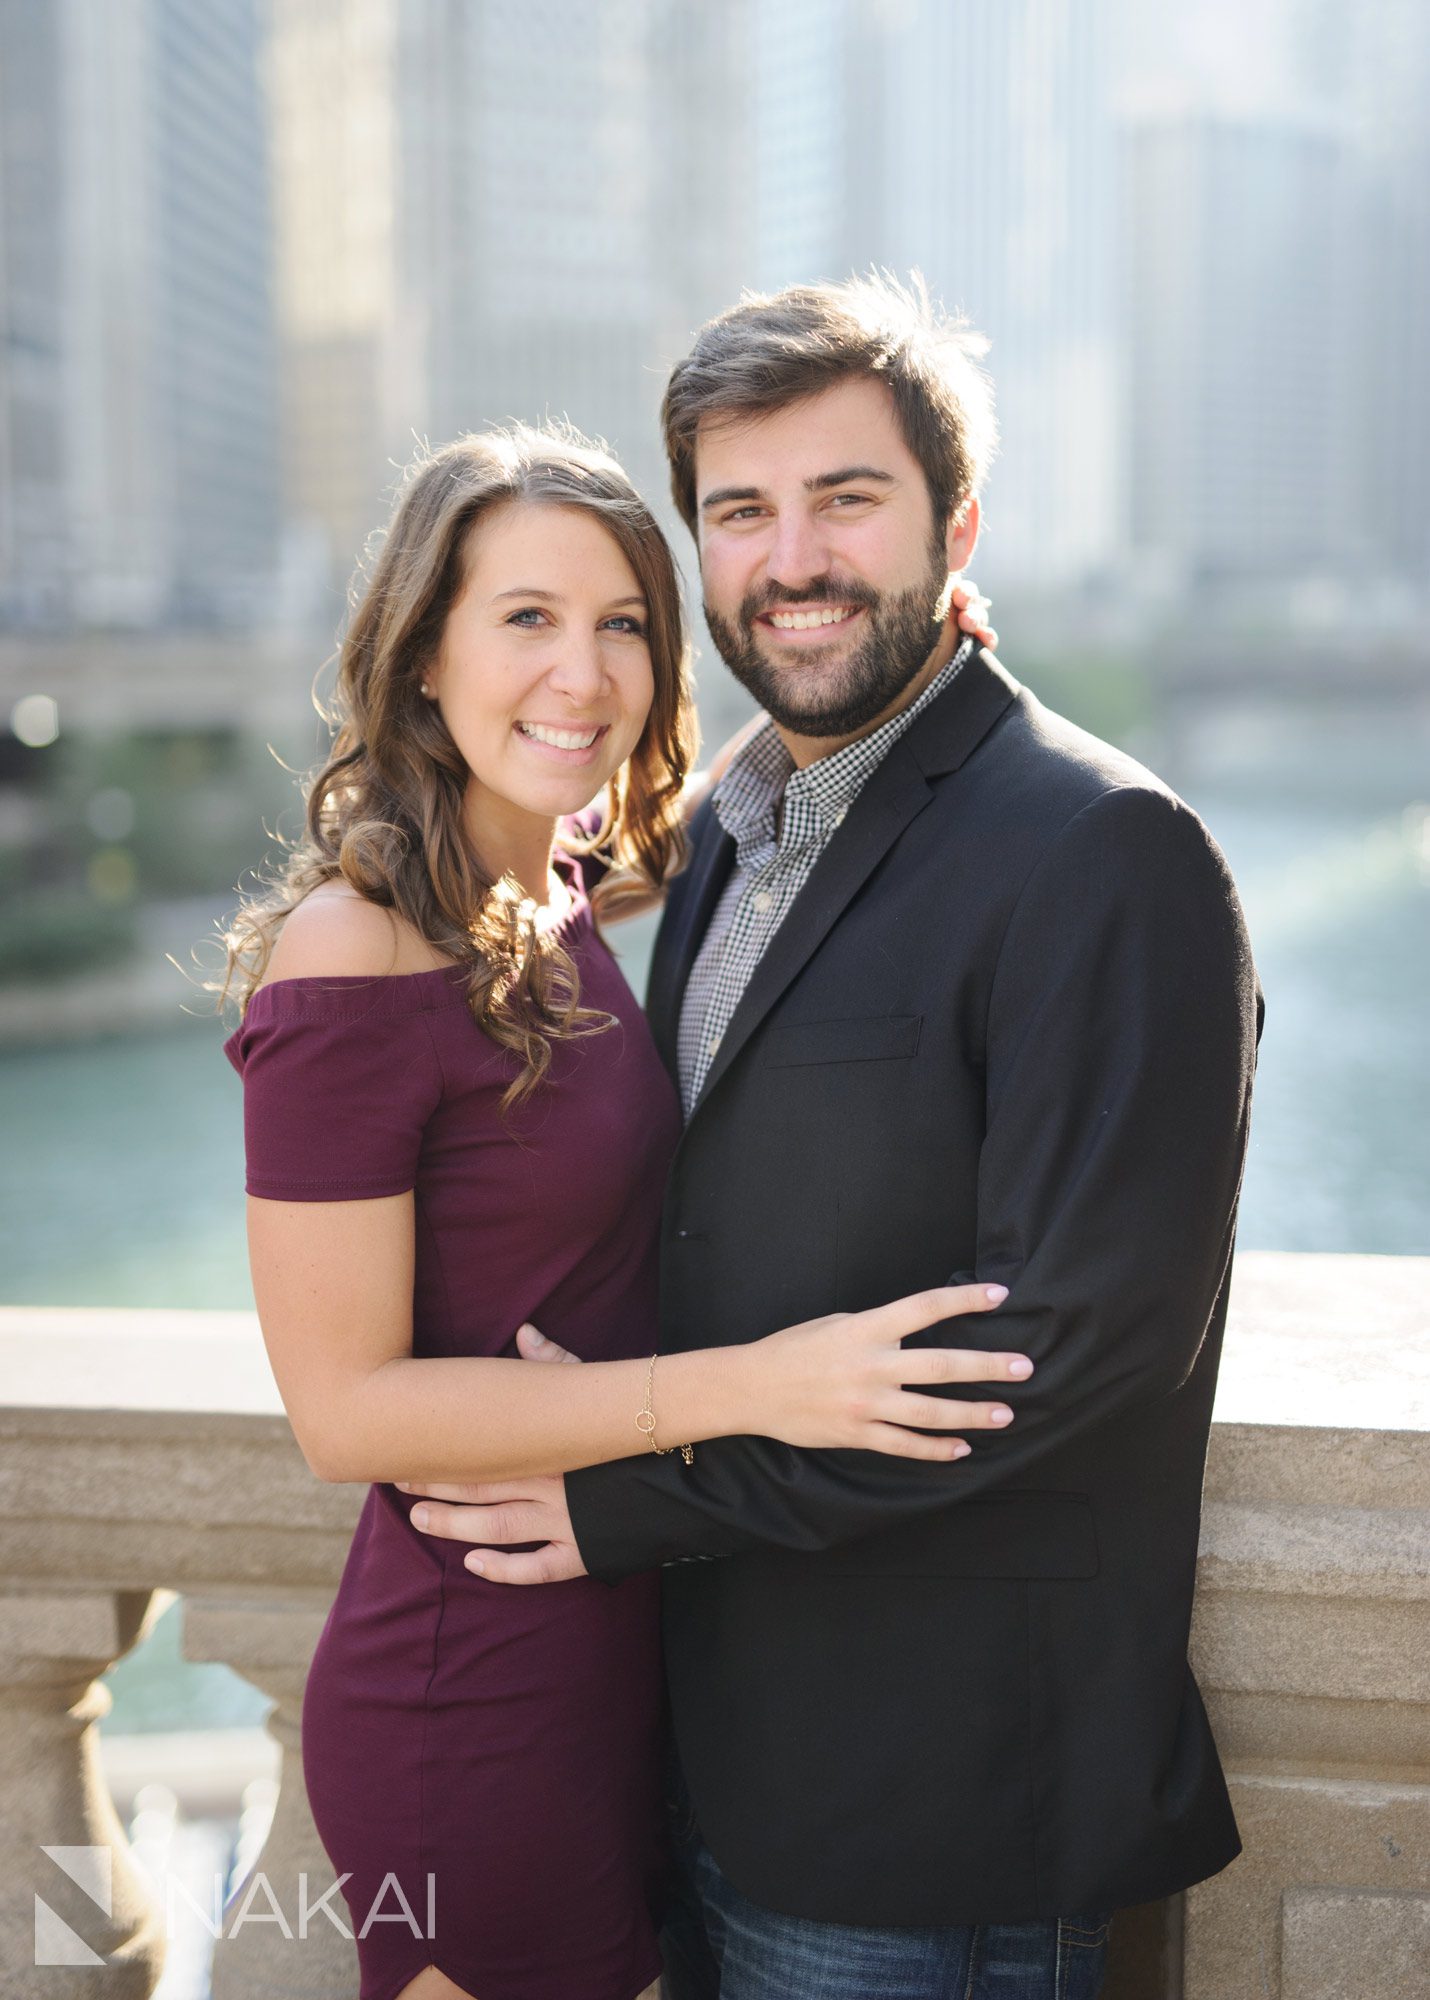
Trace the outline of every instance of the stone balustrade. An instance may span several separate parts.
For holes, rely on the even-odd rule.
[[[270,1894],[239,1924],[240,1888],[213,1949],[216,2000],[351,2000],[357,1986],[353,1945],[319,1906],[334,1877],[309,1818],[298,1748],[307,1664],[334,1589],[362,1493],[314,1481],[293,1442],[250,1314],[8,1309],[0,1313],[0,1955],[16,2000],[144,2000],[159,1980],[165,1923],[133,1865],[99,1770],[94,1723],[109,1701],[96,1678],[144,1636],[162,1592],[184,1593],[186,1656],[226,1662],[276,1701],[268,1726],[281,1751],[279,1807],[256,1867]],[[1193,1654],[1228,1770],[1246,1851],[1225,1873],[1174,1901],[1120,1915],[1105,2000],[1424,2000],[1430,1979],[1430,1259],[1248,1254],[1239,1258],[1210,1458]],[[36,1964],[36,1923],[48,1946],[71,1951],[64,1971]]]

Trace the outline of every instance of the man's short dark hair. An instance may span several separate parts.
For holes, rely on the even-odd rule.
[[[888,384],[905,441],[925,472],[939,531],[979,488],[995,452],[997,437],[991,386],[979,362],[989,343],[964,320],[933,306],[917,272],[906,287],[884,272],[843,282],[793,286],[772,294],[745,293],[738,304],[701,327],[689,354],[672,369],[661,414],[676,507],[693,533],[696,527],[695,444],[702,421],[759,417],[849,380],[871,377]]]

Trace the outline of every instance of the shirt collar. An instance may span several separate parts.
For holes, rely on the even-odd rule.
[[[802,769],[797,768],[772,722],[767,720],[732,759],[713,794],[712,804],[722,826],[742,850],[764,838],[773,840],[777,808],[782,797],[799,798],[809,807],[825,837],[839,824],[858,793],[889,750],[919,716],[949,686],[973,652],[974,640],[966,634],[952,657],[914,701],[871,733]]]

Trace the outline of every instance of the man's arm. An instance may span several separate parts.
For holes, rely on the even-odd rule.
[[[566,1497],[578,1547],[590,1573],[610,1580],[681,1557],[726,1555],[762,1546],[813,1551],[1030,1475],[1045,1456],[1127,1408],[1165,1396],[1184,1379],[1195,1359],[1229,1261],[1262,1007],[1241,910],[1222,857],[1195,815],[1160,792],[1125,787],[1099,796],[1064,827],[1023,890],[1007,929],[992,987],[987,1050],[987,1130],[979,1158],[976,1267],[950,1279],[1003,1282],[1011,1294],[996,1315],[999,1346],[1030,1355],[1038,1365],[1030,1384],[1006,1391],[1017,1419],[1005,1433],[971,1432],[972,1455],[956,1467],[906,1464],[858,1452],[809,1452],[761,1438],[725,1438],[700,1446],[693,1468],[656,1457],[632,1458],[566,1475]],[[955,1321],[933,1337],[957,1338]]]

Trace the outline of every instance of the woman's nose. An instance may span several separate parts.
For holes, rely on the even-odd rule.
[[[546,676],[549,687],[574,704],[584,704],[598,698],[605,688],[607,672],[595,637],[580,639],[570,635],[561,642]]]

